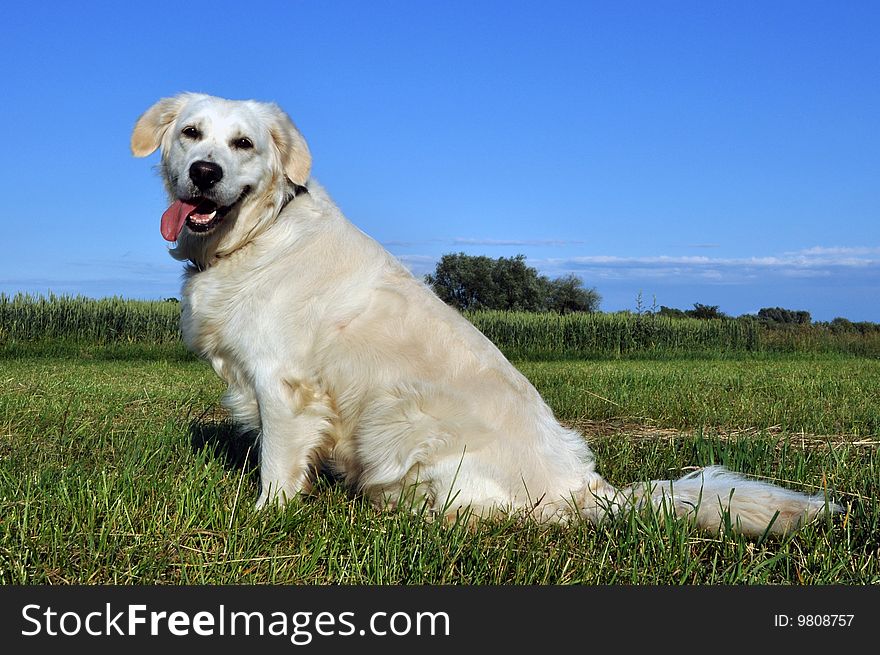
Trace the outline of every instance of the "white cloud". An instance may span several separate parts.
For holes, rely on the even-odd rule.
[[[560,264],[565,262],[582,265],[626,267],[648,266],[653,267],[671,267],[680,266],[691,267],[752,268],[803,268],[840,267],[857,267],[880,266],[880,249],[815,249],[773,256],[731,258],[700,256],[671,256],[663,255],[636,257],[625,257],[604,255],[580,256],[563,259],[552,258],[545,260],[548,264]]]
[[[857,256],[880,255],[880,247],[829,247],[815,246],[810,248],[786,254],[796,255],[811,256],[825,255],[826,256],[842,255]]]
[[[455,245],[474,245],[497,246],[559,246],[580,245],[586,242],[582,240],[548,239],[524,240],[485,239],[471,238],[456,238],[451,242]]]
[[[875,272],[880,276],[880,247],[816,247],[774,255],[743,257],[714,257],[703,255],[658,255],[631,257],[612,255],[587,255],[563,258],[527,258],[529,265],[552,277],[568,273],[575,273],[587,279],[626,280],[648,279],[655,280],[667,278],[671,280],[716,283],[751,283],[761,279],[783,278],[794,279],[827,278],[842,274],[865,274]],[[398,258],[419,276],[431,271],[440,257],[427,255],[402,255]],[[528,242],[487,240],[484,243],[524,245]],[[466,241],[476,244],[478,240]],[[541,246],[551,242],[542,241]]]
[[[609,255],[590,255],[565,258],[529,259],[529,264],[552,276],[568,273],[580,274],[587,279],[607,279],[626,280],[649,279],[654,280],[666,278],[680,282],[689,280],[713,283],[743,284],[762,279],[784,278],[792,279],[831,278],[835,276],[880,274],[880,247],[817,247],[775,255],[744,257],[681,256],[659,255],[632,257]]]
[[[832,276],[832,272],[828,270],[801,268],[797,269],[784,269],[780,270],[780,275],[789,278],[799,279],[820,278],[828,278]]]

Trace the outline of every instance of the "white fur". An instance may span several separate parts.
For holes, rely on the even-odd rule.
[[[247,185],[252,192],[212,233],[197,234],[184,227],[172,255],[192,262],[183,288],[182,331],[187,346],[208,360],[229,386],[223,402],[245,428],[260,428],[260,505],[290,499],[307,490],[318,466],[327,465],[353,486],[385,506],[409,497],[448,517],[468,506],[476,517],[517,511],[541,520],[568,520],[577,515],[595,522],[622,508],[649,502],[695,518],[698,524],[717,531],[728,512],[731,524],[746,533],[785,532],[832,506],[821,497],[810,497],[713,467],[680,479],[616,490],[596,473],[594,457],[582,435],[561,425],[532,385],[474,326],[445,304],[373,240],[351,225],[315,180],[309,180],[310,155],[302,137],[284,113],[274,105],[186,94],[158,102],[139,119],[132,138],[133,153],[143,157],[161,147],[163,174],[171,200],[191,194],[186,175],[193,160],[213,161],[224,169],[220,201],[236,198]],[[252,152],[237,152],[229,143],[242,134],[254,141]],[[203,137],[196,143],[181,136],[182,128],[197,123]],[[291,197],[295,184],[307,186],[308,192]]]

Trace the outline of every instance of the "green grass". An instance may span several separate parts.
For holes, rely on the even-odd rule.
[[[128,583],[449,584],[863,584],[880,582],[880,468],[877,461],[880,361],[842,356],[737,357],[706,359],[559,361],[518,361],[562,420],[587,429],[602,473],[614,484],[679,475],[690,466],[718,463],[811,491],[826,486],[848,509],[846,516],[813,525],[790,537],[751,540],[732,535],[711,536],[648,512],[608,525],[537,526],[512,520],[481,523],[473,531],[461,525],[447,526],[404,512],[379,512],[332,481],[322,479],[311,498],[279,510],[255,512],[257,478],[249,439],[233,433],[217,403],[223,386],[209,368],[172,343],[157,346],[50,342],[33,345],[7,342],[0,350],[0,584]]]
[[[880,360],[836,355],[744,355],[736,358],[661,360],[613,360],[578,362],[519,362],[519,368],[531,379],[560,417],[572,420],[580,419],[625,420],[660,426],[686,429],[719,425],[732,430],[751,429],[836,435],[878,435],[880,429]]]

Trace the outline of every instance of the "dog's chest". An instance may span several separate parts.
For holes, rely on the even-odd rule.
[[[252,350],[254,345],[259,342],[261,301],[261,289],[245,283],[233,275],[219,275],[210,270],[202,272],[190,274],[184,287],[181,321],[182,339],[191,350],[209,359],[220,356],[227,360],[230,353]]]

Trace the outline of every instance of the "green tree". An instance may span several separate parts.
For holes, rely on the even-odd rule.
[[[857,331],[857,329],[851,321],[843,317],[836,317],[831,321],[830,326],[833,333],[837,334],[848,333],[852,333]]]
[[[691,317],[701,319],[713,319],[726,318],[725,314],[719,311],[719,306],[715,305],[716,306],[705,305],[698,303],[694,303],[694,309],[686,311],[686,314]]]
[[[491,271],[495,301],[489,308],[523,311],[541,311],[545,306],[544,283],[536,269],[526,265],[524,255],[520,254],[510,258],[500,258],[494,261]]]
[[[794,310],[790,310],[778,307],[772,308],[763,308],[758,311],[758,319],[766,323],[809,325],[811,322],[811,316],[808,311]]]
[[[665,306],[661,306],[659,311],[659,315],[664,317],[675,318],[687,318],[688,314],[684,311],[676,308],[672,308]]]
[[[601,298],[596,289],[585,289],[581,280],[572,274],[555,280],[539,275],[536,269],[526,264],[524,255],[520,254],[513,257],[493,259],[485,256],[474,256],[463,253],[443,255],[437,265],[434,272],[425,276],[425,281],[443,301],[460,310],[491,309],[526,311],[556,311],[562,313],[577,311],[597,311]]]
[[[443,255],[434,272],[425,276],[425,280],[443,301],[461,310],[486,309],[501,309],[540,310],[540,285],[536,270],[527,266],[523,255],[495,260],[485,256],[474,256],[458,253]]]
[[[562,314],[574,312],[594,312],[598,310],[602,298],[595,288],[585,288],[581,279],[572,273],[552,280],[548,280],[546,289],[547,309]]]

